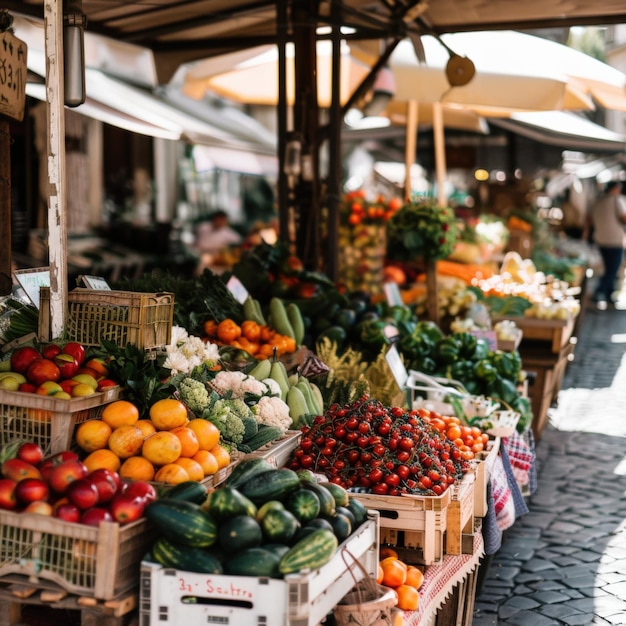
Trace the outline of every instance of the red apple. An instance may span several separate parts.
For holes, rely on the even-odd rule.
[[[62,347],[62,352],[69,354],[74,357],[80,367],[82,365],[85,359],[86,354],[86,350],[84,346],[77,342],[69,342]]]
[[[36,386],[31,383],[25,382],[27,383],[21,383],[18,388],[18,391],[29,393],[35,393],[37,388],[37,386]]]
[[[9,478],[17,482],[29,478],[34,478],[41,479],[42,477],[39,469],[32,464],[24,461],[18,458],[7,459],[1,466],[2,474],[5,478]]]
[[[117,386],[119,384],[117,382],[111,379],[106,378],[98,381],[98,385],[96,389],[99,392],[105,391],[112,388],[113,387]]]
[[[60,353],[61,353],[62,349],[58,344],[51,343],[46,345],[41,348],[41,354],[44,358],[52,360]]]
[[[145,502],[142,497],[134,496],[130,496],[125,493],[120,495],[116,495],[110,503],[110,510],[114,520],[121,524],[129,523],[138,519],[143,515],[145,507]]]
[[[79,522],[81,517],[81,513],[80,509],[73,504],[68,502],[64,502],[57,506],[54,510],[54,516],[65,521],[72,522]]]
[[[141,497],[144,501],[147,504],[156,500],[158,496],[155,487],[147,481],[135,481],[128,484],[123,494],[133,497]]]
[[[79,509],[84,510],[97,505],[99,496],[97,487],[85,477],[71,482],[66,491],[67,496],[70,502],[76,505]]]
[[[82,479],[86,477],[88,472],[86,467],[82,462],[78,461],[70,460],[61,463],[52,470],[48,479],[50,486],[56,493],[65,494],[71,483]]]
[[[53,506],[49,502],[45,501],[35,501],[28,504],[23,510],[23,512],[42,515],[49,516],[53,516]]]
[[[15,492],[17,498],[21,503],[26,504],[38,501],[44,501],[48,499],[49,495],[49,488],[46,482],[41,479],[31,478],[27,478],[18,482]]]
[[[40,352],[31,346],[23,346],[14,350],[10,357],[11,371],[12,371],[24,374],[27,370],[31,363],[42,358],[42,356]]]
[[[25,375],[28,381],[37,386],[38,386],[47,381],[58,381],[61,377],[61,373],[57,365],[51,360],[41,358],[41,359],[32,362],[26,371]]]
[[[37,465],[43,461],[44,455],[43,449],[37,443],[31,442],[27,442],[20,447],[17,453],[17,457],[23,461],[33,465]]]
[[[17,500],[16,491],[17,481],[9,478],[0,478],[0,509],[11,510],[17,508]]]
[[[78,362],[76,360],[72,355],[64,353],[60,353],[54,358],[54,362],[58,367],[60,371],[62,379],[68,379],[74,376],[79,368]]]
[[[99,503],[104,503],[108,502],[116,495],[120,481],[119,476],[116,472],[103,468],[95,470],[88,475],[87,479],[95,485],[99,495]]]
[[[58,381],[60,386],[61,386],[62,390],[71,395],[73,387],[79,384],[79,382],[74,380],[71,378],[63,380]]]
[[[80,518],[80,523],[88,525],[98,526],[103,521],[112,522],[113,518],[109,510],[103,507],[94,506],[84,511],[83,512]]]

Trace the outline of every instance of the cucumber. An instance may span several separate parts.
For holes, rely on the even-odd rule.
[[[197,548],[208,547],[214,544],[217,538],[217,526],[215,521],[201,509],[199,505],[187,501],[164,498],[153,502],[146,507],[145,514],[147,519],[157,530],[160,534],[171,540],[184,545]]]
[[[299,541],[284,554],[279,563],[279,572],[284,575],[299,572],[303,570],[315,570],[329,562],[336,552],[339,543],[337,537],[333,532],[326,529],[317,529],[312,532]]]
[[[152,546],[151,553],[154,560],[165,567],[186,571],[200,573],[223,574],[223,569],[221,562],[212,555],[205,551],[179,544],[170,540],[165,537],[159,537]]]
[[[244,484],[239,487],[240,491],[248,498],[258,506],[269,500],[281,500],[300,486],[300,481],[298,475],[293,470],[284,467],[277,469],[273,469],[253,476]]]
[[[257,513],[257,508],[255,504],[234,487],[223,486],[212,491],[208,496],[205,503],[201,508],[209,514],[219,523],[227,519],[240,515],[246,515],[255,518]]]
[[[235,465],[231,473],[222,484],[229,487],[238,488],[241,484],[245,484],[249,480],[255,475],[266,471],[274,469],[270,462],[262,458],[244,458]]]
[[[264,547],[253,547],[238,552],[224,564],[225,573],[229,575],[242,576],[267,577],[279,578],[281,575],[279,569],[279,565],[281,557],[278,553]]]
[[[316,482],[308,482],[301,482],[301,486],[312,491],[317,495],[320,502],[320,516],[330,518],[335,514],[336,508],[335,500],[333,494],[324,486]]]

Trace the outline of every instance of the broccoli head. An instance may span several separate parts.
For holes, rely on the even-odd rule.
[[[204,383],[190,377],[186,377],[179,384],[178,389],[181,401],[187,406],[189,410],[197,416],[201,416],[203,412],[209,405],[209,393],[207,388]]]
[[[242,410],[238,403],[240,402],[249,410],[244,402],[233,399],[220,399],[215,402],[210,410],[206,411],[202,416],[211,421],[220,431],[222,438],[235,444],[240,444],[243,440],[245,428],[242,419],[238,411]]]

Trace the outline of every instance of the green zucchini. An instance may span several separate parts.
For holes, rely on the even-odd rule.
[[[237,488],[248,481],[256,474],[274,469],[270,462],[262,458],[245,458],[237,462],[230,474],[223,483],[223,486],[227,486]]]
[[[285,467],[277,469],[273,469],[253,476],[244,484],[239,487],[240,491],[253,502],[258,505],[270,500],[282,500],[289,493],[298,488],[300,484],[299,478],[295,471]]]
[[[339,543],[335,534],[331,531],[324,529],[320,529],[312,532],[299,541],[284,554],[280,560],[279,565],[279,572],[284,575],[299,572],[303,570],[315,570],[329,562],[335,553]]]
[[[346,507],[349,501],[349,496],[347,490],[340,485],[330,482],[322,482],[320,484],[332,493],[336,506],[341,506]]]
[[[160,534],[171,540],[184,545],[197,548],[208,547],[214,544],[217,538],[217,526],[215,521],[196,504],[188,501],[163,498],[153,502],[146,507],[145,514],[147,519],[157,530]]]
[[[220,561],[206,551],[176,543],[171,541],[165,537],[159,537],[152,546],[151,553],[154,560],[165,567],[191,572],[218,574],[223,574],[223,568]]]
[[[263,446],[282,437],[284,431],[280,426],[260,425],[259,426],[256,434],[249,438],[244,440],[245,445],[249,447],[251,451],[257,450]]]

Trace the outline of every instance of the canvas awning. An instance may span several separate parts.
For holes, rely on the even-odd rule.
[[[577,150],[589,152],[623,152],[626,148],[626,136],[610,130],[574,113],[554,111],[528,112],[512,114],[509,118],[490,118],[488,123],[506,129],[542,143],[559,146],[566,150]]]

